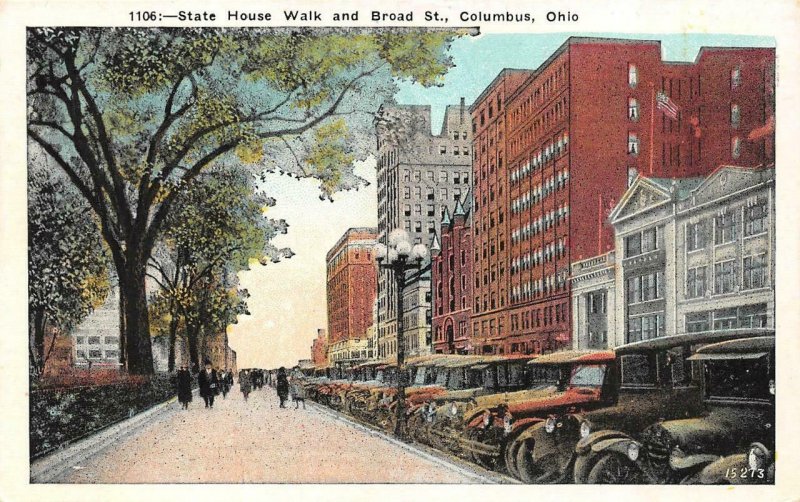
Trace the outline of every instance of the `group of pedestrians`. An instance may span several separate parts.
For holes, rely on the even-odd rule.
[[[197,375],[200,396],[203,398],[206,408],[213,408],[215,396],[222,394],[225,399],[233,384],[233,376],[231,372],[226,370],[218,370],[214,368],[209,360],[206,360],[203,369]],[[177,387],[178,399],[183,409],[188,410],[189,403],[192,401],[192,376],[188,366],[184,365],[179,369],[177,376]]]
[[[299,366],[295,366],[289,375],[284,367],[279,368],[275,374],[259,369],[242,369],[238,375],[239,387],[246,402],[250,393],[261,388],[266,384],[275,387],[279,400],[280,408],[286,408],[286,402],[290,396],[295,405],[295,409],[299,409],[301,402],[305,410],[305,376],[300,370]],[[206,359],[204,367],[197,375],[200,396],[203,398],[206,408],[214,408],[214,398],[221,393],[225,399],[234,383],[232,372],[225,370],[218,370],[213,367],[210,361]],[[177,372],[177,387],[178,399],[183,409],[188,410],[189,404],[192,400],[192,374],[187,366],[183,365]]]
[[[286,408],[285,403],[290,395],[295,404],[295,409],[299,408],[300,402],[305,410],[305,376],[300,370],[299,366],[295,366],[288,377],[284,367],[279,368],[277,374],[275,381],[275,385],[279,399],[281,408]]]

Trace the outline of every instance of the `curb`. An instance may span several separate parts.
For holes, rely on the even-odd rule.
[[[356,421],[347,416],[330,409],[309,399],[308,403],[323,414],[357,429],[370,434],[401,448],[406,451],[422,457],[427,460],[470,478],[481,484],[522,484],[518,480],[493,472],[487,471],[487,475],[480,473],[471,466],[462,466],[450,459],[445,457],[444,454],[435,450],[429,451],[425,448],[412,444],[406,443],[388,435],[382,431]]]
[[[95,434],[68,445],[61,449],[37,459],[30,464],[30,483],[58,483],[57,479],[75,465],[104,450],[117,440],[132,433],[136,430],[146,425],[148,421],[162,413],[173,403],[178,401],[176,396],[168,400],[156,405],[130,418],[117,423]]]

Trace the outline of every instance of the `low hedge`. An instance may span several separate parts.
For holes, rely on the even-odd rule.
[[[112,383],[81,386],[32,388],[30,396],[30,455],[31,459],[41,456],[71,442],[82,438],[170,399],[176,395],[176,378],[174,374],[158,374],[150,377],[138,377]]]

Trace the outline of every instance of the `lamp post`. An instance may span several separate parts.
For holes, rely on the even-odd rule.
[[[397,289],[397,404],[396,409],[395,436],[402,439],[405,435],[405,417],[404,412],[406,379],[405,366],[405,350],[403,308],[403,293],[406,283],[406,271],[414,269],[419,269],[422,262],[428,255],[428,247],[422,244],[412,245],[409,233],[402,229],[396,229],[389,233],[388,245],[378,244],[374,247],[374,255],[380,269],[389,270],[393,272]]]

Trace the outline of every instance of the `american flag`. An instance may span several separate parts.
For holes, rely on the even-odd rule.
[[[669,117],[674,120],[678,118],[678,114],[679,108],[663,91],[659,91],[656,96],[657,108],[663,111],[665,115]]]

